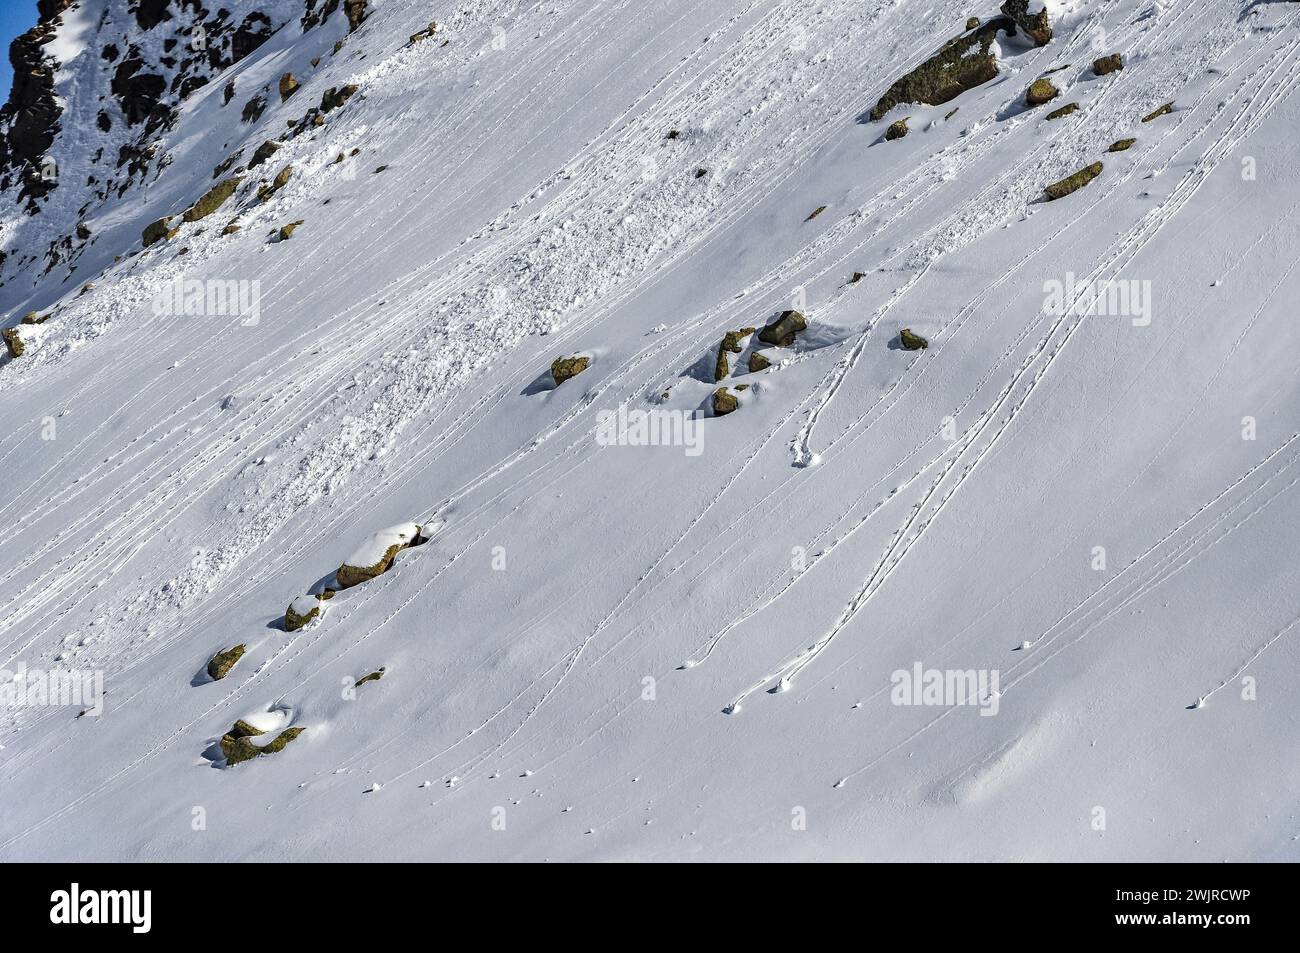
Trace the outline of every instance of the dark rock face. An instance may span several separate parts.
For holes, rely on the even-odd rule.
[[[131,11],[134,15],[140,28],[145,31],[151,30],[164,21],[172,19],[172,15],[168,8],[170,0],[133,0]]]
[[[170,111],[163,106],[161,98],[167,88],[166,80],[161,74],[141,72],[145,62],[138,56],[131,56],[119,65],[110,84],[111,91],[117,98],[128,125],[134,126],[153,118],[164,122]]]
[[[58,132],[61,110],[55,97],[54,86],[55,62],[46,54],[45,45],[53,38],[61,12],[70,5],[70,0],[43,0],[39,5],[40,20],[33,28],[13,41],[9,55],[14,74],[9,100],[0,110],[0,168],[4,173],[0,186],[9,187],[15,174],[24,185],[19,197],[41,198],[53,188],[55,183],[43,172],[42,163]]]

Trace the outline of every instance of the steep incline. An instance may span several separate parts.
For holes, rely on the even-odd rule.
[[[580,2],[229,2],[224,17],[197,4],[84,0],[46,18],[59,129],[19,157],[8,113],[0,310],[22,355],[0,358],[0,668],[103,670],[108,693],[101,718],[54,706],[0,711],[0,858],[451,858],[1296,859],[1293,683],[1298,670],[1300,406],[1295,150],[1300,76],[1300,4],[1052,0],[1047,43],[1008,28],[997,5],[904,0]],[[985,38],[994,78],[869,115],[897,79],[925,65],[948,37]],[[999,673],[979,705],[897,705],[891,675],[915,667]],[[698,415],[697,445],[630,446],[606,440],[608,413]],[[135,125],[111,87],[132,55],[166,84]],[[302,728],[285,751],[232,766],[237,721],[269,733]],[[808,319],[790,347],[739,334],[718,380],[723,335],[765,326],[790,308]],[[1057,202],[1043,188],[1100,160],[1100,176]],[[389,570],[346,589],[334,570],[392,559]],[[1026,88],[1044,76],[1061,92],[1048,106],[1026,107]],[[204,674],[214,652],[247,649],[221,680]],[[202,23],[211,48],[162,63]],[[587,369],[556,387],[553,360],[584,355]],[[313,621],[286,632],[286,606],[306,594]],[[1118,52],[1124,68],[1099,76],[1092,61]],[[901,348],[904,327],[929,339],[924,351]],[[714,392],[725,385],[738,409],[719,416]]]

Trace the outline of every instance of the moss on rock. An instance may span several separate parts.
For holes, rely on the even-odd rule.
[[[712,408],[715,416],[724,416],[735,411],[739,405],[738,399],[725,386],[716,390],[712,396]]]
[[[558,357],[551,365],[551,374],[557,386],[585,371],[589,367],[590,360],[587,356]]]
[[[186,223],[198,221],[217,211],[235,192],[242,181],[242,176],[233,176],[219,183],[202,196],[194,205],[183,214],[182,219]]]
[[[293,600],[286,611],[283,624],[286,631],[292,632],[300,630],[320,615],[321,608],[317,601],[308,596],[301,596]]]
[[[748,362],[748,369],[750,373],[755,373],[766,369],[771,366],[771,361],[759,351],[755,351],[750,354]]]
[[[905,350],[914,350],[927,349],[929,343],[927,338],[915,333],[908,328],[903,328],[900,332],[900,339],[902,346]]]
[[[1079,104],[1072,102],[1050,112],[1045,116],[1046,120],[1054,120],[1071,114],[1075,112],[1079,109]]]
[[[1036,107],[1044,104],[1060,96],[1060,91],[1049,79],[1041,78],[1031,84],[1026,93],[1025,102],[1028,107]]]
[[[266,734],[242,720],[238,720],[229,732],[223,735],[218,744],[229,766],[233,766],[263,755],[278,753],[306,729],[301,726],[292,727],[280,732],[269,744],[258,746],[250,739]]]
[[[1053,201],[1068,195],[1088,184],[1102,172],[1104,165],[1100,162],[1096,162],[1063,179],[1046,187],[1044,191],[1048,200]]]
[[[1013,20],[1029,37],[1036,46],[1045,46],[1052,40],[1053,34],[1046,6],[1038,12],[1033,14],[1029,13],[1030,0],[1004,0],[1000,8],[1002,13]]]
[[[999,31],[1015,32],[1015,23],[1007,17],[998,17],[962,36],[952,39],[931,57],[895,82],[868,113],[871,120],[879,120],[895,106],[906,103],[941,104],[996,77],[999,72],[997,58],[991,49]]]
[[[1107,151],[1113,153],[1125,151],[1137,142],[1137,138],[1125,138],[1116,141],[1109,146]]]
[[[909,117],[905,117],[891,123],[886,132],[884,137],[886,141],[892,141],[903,138],[908,134],[909,130],[907,123]]]
[[[798,334],[806,330],[807,325],[803,314],[794,310],[786,310],[777,320],[766,326],[758,332],[758,339],[764,343],[781,347],[789,347],[793,345]]]
[[[233,668],[245,653],[246,647],[243,643],[229,649],[216,653],[210,660],[207,666],[207,672],[210,677],[215,680],[223,679]]]

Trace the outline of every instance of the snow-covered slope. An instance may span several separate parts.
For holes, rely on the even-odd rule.
[[[1297,144],[1300,4],[1213,0],[1053,0],[1046,45],[998,29],[996,0],[513,2],[226,0],[227,24],[275,31],[227,56],[156,65],[214,14],[187,0],[146,29],[134,0],[79,0],[47,20],[59,121],[48,149],[0,185],[0,312],[23,353],[0,366],[0,669],[103,671],[103,715],[53,705],[0,708],[0,857],[7,859],[1299,859],[1296,678],[1300,660],[1300,422]],[[868,114],[893,83],[966,29],[969,16],[989,25],[997,76],[940,104]],[[104,45],[134,46],[169,90],[130,126]],[[898,671],[981,672],[979,704],[900,704]],[[282,751],[230,766],[221,741],[239,719],[258,731],[304,728]],[[790,348],[743,335],[714,381],[723,335],[766,325],[790,308],[808,319]],[[668,446],[632,446],[618,412],[686,428]],[[188,223],[178,217],[229,176],[243,176],[219,211]],[[1101,175],[1061,201],[1044,201],[1044,187],[1100,160]],[[1062,94],[1048,106],[1025,107],[1026,87],[1046,74]],[[246,652],[220,681],[204,672],[214,653],[241,644]],[[556,387],[551,362],[585,356],[587,369]],[[345,589],[343,565],[374,559],[372,578]],[[144,247],[141,234],[167,215],[175,233]],[[289,604],[318,611],[302,629],[284,625]],[[725,385],[739,407],[717,416],[712,395]],[[903,327],[929,338],[925,351],[899,347]],[[1098,76],[1092,61],[1115,52],[1124,69]],[[50,159],[53,187],[23,189]],[[245,168],[269,139],[280,149]]]

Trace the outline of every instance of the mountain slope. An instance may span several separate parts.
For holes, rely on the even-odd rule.
[[[0,711],[0,857],[19,859],[1297,859],[1295,713],[1300,385],[1289,305],[1300,293],[1295,155],[1300,9],[1287,3],[1052,2],[1047,44],[995,30],[996,77],[943,102],[867,115],[888,88],[976,17],[997,24],[998,6],[882,0],[519,4],[229,2],[214,54],[168,68],[161,59],[215,16],[196,4],[83,0],[46,15],[59,129],[4,184],[0,305],[23,350],[0,367],[0,664],[104,671],[103,717],[52,706]],[[307,628],[284,631],[290,601],[322,590],[368,535],[412,520],[430,537],[373,580],[337,592]],[[896,705],[891,675],[921,668],[998,672],[998,695],[978,705]],[[602,413],[697,412],[699,446],[626,446],[603,439]],[[791,347],[760,347],[773,366],[748,374],[751,338],[714,380],[723,334],[763,326],[793,307],[809,322]],[[166,84],[134,126],[112,94],[111,42]],[[284,752],[228,767],[219,740],[239,718],[260,729],[305,728]],[[237,283],[247,306],[186,309],[180,282]],[[1103,174],[1072,196],[1046,203],[1043,188],[1100,159]],[[230,175],[243,178],[219,211],[188,223],[179,217]],[[1089,281],[1132,293],[1118,313],[1087,313]],[[203,675],[211,655],[239,643],[248,651],[221,681]],[[1025,108],[1025,88],[1045,75],[1062,91],[1049,107]],[[588,369],[555,387],[552,360],[587,355]],[[144,247],[143,231],[168,215],[176,234]],[[740,407],[714,416],[713,392],[725,384]],[[1114,52],[1125,68],[1099,77],[1092,60]],[[929,338],[925,351],[898,347],[903,327]],[[268,161],[246,168],[268,139],[280,143]],[[302,85],[281,101],[285,73]]]

